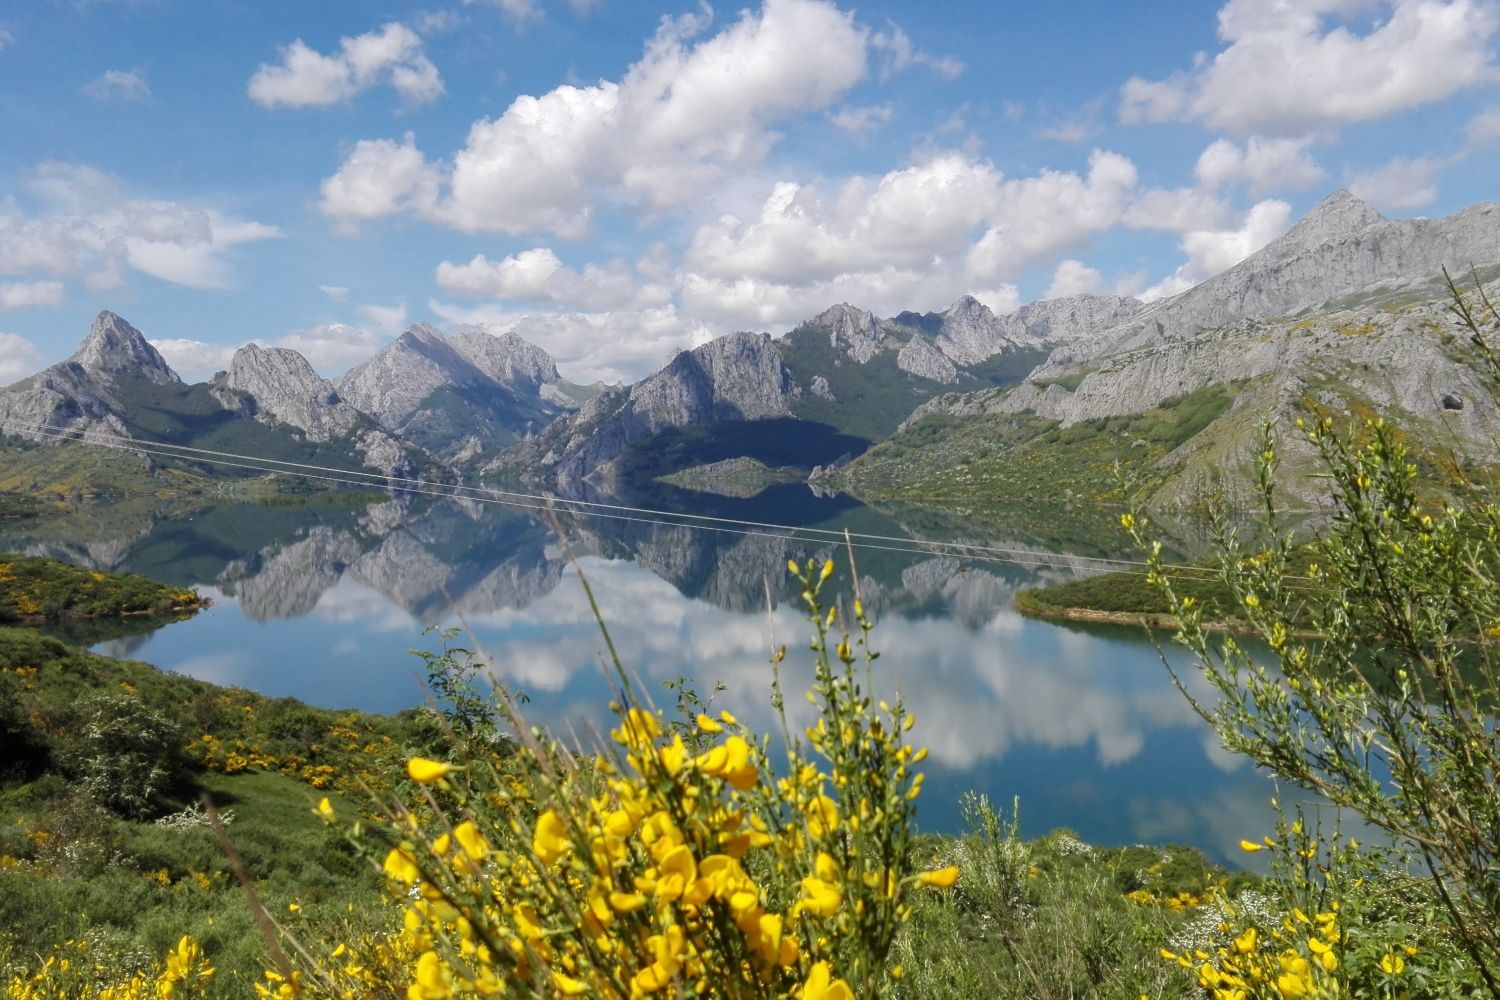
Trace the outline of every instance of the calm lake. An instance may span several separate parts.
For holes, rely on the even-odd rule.
[[[776,728],[769,702],[772,641],[788,644],[783,680],[794,727],[807,724],[808,626],[786,571],[787,558],[834,555],[840,565],[833,592],[848,594],[847,554],[827,540],[715,521],[694,526],[640,511],[564,518],[562,538],[538,510],[480,502],[333,496],[302,504],[120,502],[79,507],[65,518],[0,526],[0,547],[197,587],[215,603],[193,619],[97,643],[96,651],[147,661],[165,670],[325,706],[392,712],[424,702],[420,661],[408,650],[439,648],[427,625],[464,627],[463,644],[482,648],[502,682],[525,694],[530,721],[585,734],[609,726],[601,637],[576,572],[587,574],[621,656],[665,708],[675,699],[664,683],[680,677],[712,702],[765,732]],[[887,698],[899,690],[917,716],[916,742],[931,747],[919,817],[923,829],[956,832],[962,792],[981,791],[1006,812],[1017,795],[1026,836],[1064,825],[1094,844],[1187,842],[1234,866],[1245,863],[1235,844],[1271,831],[1269,781],[1223,751],[1172,684],[1157,647],[1139,630],[1027,620],[1011,608],[1015,590],[1099,570],[1106,558],[1133,558],[1103,511],[1082,516],[1022,508],[977,514],[926,508],[872,508],[789,484],[744,501],[673,490],[651,496],[649,506],[762,523],[861,532],[855,551],[866,607],[876,619],[874,692]],[[1164,654],[1197,681],[1182,652],[1167,645]],[[963,544],[936,551],[922,540]]]

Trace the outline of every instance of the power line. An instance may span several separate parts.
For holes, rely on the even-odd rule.
[[[747,536],[793,538],[826,543],[844,542],[845,530],[781,524],[599,502],[386,475],[194,447],[96,431],[82,432],[0,417],[0,427],[47,438],[168,458],[363,487],[375,487],[412,494],[473,501],[535,511],[557,510],[561,506],[564,513],[671,527],[686,527]],[[972,560],[1037,568],[1076,569],[1080,563],[1105,571],[1111,568],[1147,568],[1145,561],[1031,552],[1017,548],[894,536],[862,532],[846,532],[857,548],[917,554],[966,557]],[[1207,567],[1178,564],[1166,568],[1182,573],[1214,575]]]
[[[593,501],[459,484],[448,484],[255,456],[192,447],[164,442],[146,442],[136,438],[93,432],[85,443],[108,437],[125,450],[145,451],[149,448],[166,448],[189,454],[166,453],[171,457],[186,459],[193,454],[284,466],[283,473],[288,469],[357,476],[367,480],[369,484],[387,488],[389,483],[409,484],[424,489],[433,487],[517,499],[618,512],[671,517],[686,520],[822,535],[841,543],[846,530],[798,526]],[[973,543],[922,540],[924,544],[960,548],[966,551],[1032,557],[1037,554],[1024,549],[981,545]],[[1069,557],[1085,559],[1100,565],[1143,566],[1144,562],[1103,557]],[[19,424],[35,432],[62,435],[77,435],[84,432],[67,431],[34,424]],[[851,537],[882,541],[911,541],[901,537],[849,531]],[[216,464],[236,465],[227,461]]]

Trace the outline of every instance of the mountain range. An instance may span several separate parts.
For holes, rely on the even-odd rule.
[[[1209,490],[1244,482],[1244,457],[1261,422],[1304,411],[1383,412],[1466,461],[1492,462],[1500,417],[1478,357],[1448,322],[1442,270],[1475,271],[1481,283],[1500,277],[1500,207],[1483,203],[1443,219],[1388,220],[1349,193],[1338,190],[1282,236],[1226,271],[1173,297],[1146,304],[1128,297],[1085,295],[1035,302],[1000,316],[968,295],[944,311],[880,317],[846,302],[836,305],[780,336],[736,332],[680,354],[633,386],[577,385],[564,381],[547,352],[515,335],[465,328],[446,334],[421,323],[336,380],[323,380],[296,351],[247,345],[208,383],[185,385],[141,333],[113,313],[102,313],[75,355],[0,392],[0,425],[38,482],[69,448],[23,448],[18,442],[57,444],[42,427],[97,441],[127,433],[144,440],[376,472],[392,478],[482,476],[523,480],[556,489],[616,491],[683,470],[744,456],[773,467],[814,468],[818,485],[868,496],[1105,498],[1099,478],[1118,461],[1131,468],[1154,504],[1196,503]],[[177,467],[138,455],[151,476]],[[25,485],[24,476],[0,474],[0,490]]]

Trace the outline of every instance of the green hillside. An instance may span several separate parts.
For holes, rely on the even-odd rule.
[[[1144,413],[1077,422],[1067,428],[1029,413],[992,415],[960,418],[941,413],[927,415],[906,430],[875,447],[845,469],[835,482],[863,497],[897,499],[948,499],[1000,501],[1039,500],[1113,504],[1125,499],[1116,482],[1116,467],[1148,490],[1164,481],[1172,471],[1158,466],[1164,457],[1212,424],[1229,409],[1234,397],[1229,389],[1212,387],[1168,400]]]

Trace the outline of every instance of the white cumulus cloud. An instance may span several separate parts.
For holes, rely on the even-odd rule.
[[[1219,139],[1206,148],[1197,161],[1195,173],[1201,183],[1211,189],[1247,182],[1252,195],[1257,197],[1279,189],[1301,190],[1320,184],[1328,175],[1307,153],[1312,137],[1288,137],[1284,138],[1252,136],[1242,145],[1228,139]]]
[[[1096,269],[1087,266],[1080,261],[1073,259],[1064,259],[1057,265],[1052,280],[1041,298],[1046,299],[1065,297],[1084,294],[1098,294],[1104,290],[1105,284],[1102,274]]]
[[[424,164],[409,144],[360,143],[339,173],[325,183],[322,210],[335,219],[355,220],[409,210],[461,230],[513,233],[548,231],[569,239],[588,234],[596,199],[601,195],[654,212],[678,207],[697,198],[727,171],[757,164],[775,140],[775,124],[834,106],[865,75],[869,32],[854,23],[853,16],[822,0],[767,0],[759,11],[745,11],[739,20],[710,37],[697,39],[709,27],[707,12],[664,19],[641,59],[618,81],[561,86],[540,96],[519,96],[498,118],[477,120],[450,164]],[[351,197],[350,170],[366,180],[366,198]],[[446,182],[442,198],[432,200],[427,187],[438,171]]]
[[[217,372],[228,368],[237,345],[215,344],[188,338],[162,338],[149,340],[172,368],[187,382],[204,381]]]
[[[0,387],[7,386],[38,371],[42,366],[42,357],[39,350],[26,338],[14,333],[0,332]]]
[[[1090,155],[1088,175],[1047,169],[1032,177],[1008,180],[1000,187],[1000,200],[986,233],[968,253],[967,268],[973,278],[992,281],[1012,278],[1028,266],[1084,244],[1092,234],[1120,225],[1136,193],[1138,173],[1132,161],[1118,154],[1097,149]]]
[[[637,306],[665,304],[671,298],[671,289],[648,279],[643,281],[625,262],[617,260],[602,264],[588,263],[580,272],[567,267],[551,248],[538,247],[492,261],[481,253],[465,264],[443,261],[436,269],[435,280],[439,287],[450,293],[468,297],[550,303],[570,309],[597,312]]]
[[[698,229],[683,257],[687,270],[725,280],[746,278],[790,282],[831,279],[842,274],[891,268],[920,269],[930,265],[935,256],[961,251],[977,236],[1002,199],[1002,176],[991,165],[956,153],[949,153],[876,177],[855,176],[834,187],[785,181],[776,184],[753,220],[726,215]]]
[[[381,217],[402,210],[430,211],[436,201],[440,179],[437,171],[427,164],[421,152],[415,148],[413,133],[408,132],[400,143],[384,140],[361,140],[334,175],[321,183],[321,209],[347,230],[356,226],[359,221]]]
[[[64,290],[62,282],[54,280],[41,280],[26,282],[0,282],[0,308],[18,308],[59,305],[63,300]]]
[[[1169,277],[1142,292],[1138,297],[1148,301],[1179,293],[1235,265],[1285,232],[1291,225],[1291,205],[1279,200],[1262,200],[1246,212],[1238,225],[1231,228],[1197,230],[1184,234],[1179,247],[1188,255],[1188,260]]]
[[[94,291],[118,287],[131,269],[176,284],[203,289],[227,287],[231,282],[229,258],[236,247],[280,236],[275,227],[230,216],[214,208],[182,202],[133,198],[126,195],[112,177],[93,167],[48,161],[33,169],[23,184],[26,201],[13,197],[0,200],[0,275],[26,276],[30,281],[78,278]]]
[[[392,21],[375,31],[340,39],[338,51],[331,55],[320,54],[299,39],[282,48],[280,63],[260,65],[246,88],[250,98],[263,107],[316,107],[341,103],[383,82],[389,83],[406,103],[417,105],[435,101],[445,90],[437,69],[424,53],[420,36],[405,26]]]
[[[1371,170],[1353,173],[1345,181],[1350,192],[1380,209],[1390,211],[1412,210],[1430,204],[1437,198],[1436,175],[1445,165],[1442,160],[1425,157],[1398,158]]]
[[[1253,0],[1232,0],[1219,10],[1219,34],[1226,46],[1193,67],[1160,80],[1130,79],[1121,88],[1120,119],[1129,122],[1196,120],[1230,132],[1295,135],[1361,122],[1439,101],[1466,89],[1495,82],[1497,70],[1490,42],[1500,24],[1500,11],[1488,0]]]

